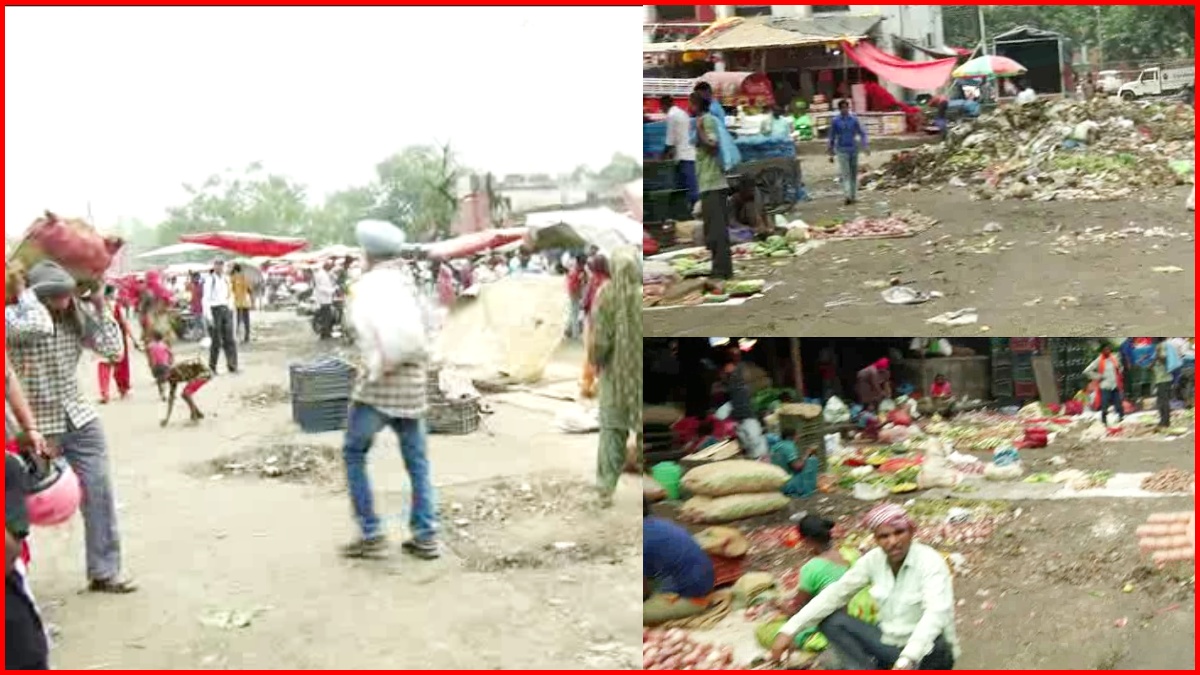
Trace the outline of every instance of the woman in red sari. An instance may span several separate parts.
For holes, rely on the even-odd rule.
[[[132,337],[132,332],[126,316],[128,306],[122,296],[118,295],[116,287],[109,285],[104,291],[113,310],[115,318],[121,329],[124,347],[120,359],[116,361],[100,361],[98,365],[98,375],[101,398],[99,403],[106,404],[110,401],[110,383],[115,380],[119,396],[123,399],[127,397],[131,389],[131,384],[129,358],[129,348]]]

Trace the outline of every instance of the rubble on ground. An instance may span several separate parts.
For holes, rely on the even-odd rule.
[[[898,153],[880,169],[866,175],[868,189],[914,189],[921,186],[948,185],[971,188],[975,198],[987,200],[1026,199],[1039,201],[1062,200],[1102,201],[1132,197],[1158,198],[1162,188],[1193,182],[1194,114],[1192,106],[1099,99],[1085,102],[1044,99],[1024,106],[1010,105],[953,129],[945,142]]]

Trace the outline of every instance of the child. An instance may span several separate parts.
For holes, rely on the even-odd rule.
[[[205,417],[194,401],[194,396],[211,378],[211,371],[198,359],[189,360],[176,364],[170,349],[157,330],[151,333],[151,342],[147,347],[155,379],[162,397],[165,385],[169,385],[169,390],[164,397],[168,404],[165,416],[160,425],[166,427],[172,414],[178,386],[185,384],[181,397],[189,408],[191,422],[197,422]]]
[[[942,374],[937,374],[930,389],[930,394],[931,398],[942,399],[951,397],[951,385],[947,378]]]

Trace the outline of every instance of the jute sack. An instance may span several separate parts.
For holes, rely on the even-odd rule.
[[[790,502],[789,498],[777,492],[742,494],[718,497],[696,496],[685,502],[680,511],[680,520],[698,524],[719,524],[771,513],[785,508]]]
[[[780,490],[790,477],[785,470],[770,464],[751,460],[726,460],[704,465],[688,471],[682,479],[682,486],[693,495],[715,497],[748,493],[756,493]]]

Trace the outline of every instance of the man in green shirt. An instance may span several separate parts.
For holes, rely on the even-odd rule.
[[[733,266],[728,229],[729,219],[727,198],[728,184],[721,165],[719,123],[710,112],[710,101],[699,92],[693,92],[689,100],[693,113],[697,119],[696,170],[700,193],[701,215],[704,227],[705,243],[712,256],[712,278],[728,281],[733,275]]]

